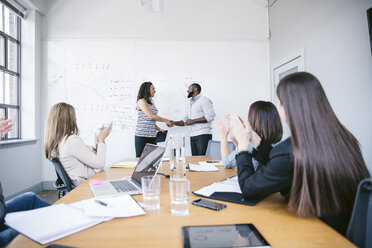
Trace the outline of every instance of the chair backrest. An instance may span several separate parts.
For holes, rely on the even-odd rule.
[[[66,187],[68,191],[70,191],[75,187],[71,179],[66,172],[63,166],[59,160],[58,158],[52,157],[48,160],[50,160],[54,166],[55,169],[57,173],[57,177],[58,175],[61,180],[62,180]]]
[[[206,156],[210,156],[217,159],[221,160],[222,159],[221,154],[221,141],[209,140],[206,152]],[[234,150],[235,148],[235,146],[233,142],[229,141],[228,144],[228,145],[230,152]]]
[[[372,178],[368,178],[361,181],[358,188],[354,204],[351,218],[347,230],[346,237],[357,246],[361,248],[370,247],[372,246]]]

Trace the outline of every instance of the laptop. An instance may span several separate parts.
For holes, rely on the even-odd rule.
[[[146,145],[136,166],[131,177],[127,177],[119,180],[109,180],[103,181],[103,184],[97,185],[93,185],[90,181],[89,184],[91,189],[95,197],[99,197],[114,196],[126,194],[142,194],[141,181],[141,177],[146,176],[156,175],[157,172],[160,166],[160,163],[164,154],[166,150],[166,147],[160,147],[156,145],[150,144],[146,144]]]

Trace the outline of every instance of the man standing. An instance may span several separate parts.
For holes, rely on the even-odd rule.
[[[201,155],[205,155],[208,143],[208,141],[212,139],[212,130],[211,123],[215,116],[215,114],[212,101],[208,98],[200,94],[201,92],[201,87],[198,83],[194,83],[189,86],[187,93],[188,93],[188,98],[191,98],[188,107],[187,114],[183,120],[175,122],[175,125],[180,126],[190,126],[191,147],[192,155],[194,156]]]

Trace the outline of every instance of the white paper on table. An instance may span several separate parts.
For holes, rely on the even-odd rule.
[[[64,204],[60,204],[27,211],[16,212],[10,213],[5,216],[5,221],[7,225],[33,240],[42,244],[48,243],[67,236],[98,224],[105,221],[106,218],[87,217],[81,209]]]
[[[111,197],[99,198],[99,200],[107,204],[107,206],[104,206],[96,202],[94,198],[89,199],[83,201],[84,212],[87,216],[96,217],[129,217],[147,214],[141,207],[133,198],[132,196],[128,195],[121,195],[123,196]]]
[[[238,178],[237,176],[233,176],[235,177],[228,178],[225,180],[219,182],[219,183],[224,184],[234,184],[234,185],[238,184]]]
[[[225,192],[242,193],[239,185],[237,181],[234,184],[234,180],[232,180],[228,183],[224,182],[227,180],[224,180],[224,181],[211,184],[196,191],[194,191],[194,193],[208,197],[212,195],[213,193],[218,192]]]
[[[218,160],[212,162],[210,161],[202,161],[198,163],[201,165],[212,165],[210,164],[217,166],[223,166],[223,162],[220,160],[216,161]]]
[[[74,207],[81,210],[84,210],[83,201],[77,201],[79,202],[75,202],[67,205],[70,205],[68,206]]]
[[[219,171],[219,170],[215,165],[211,164],[195,165],[197,164],[189,164],[189,167],[190,171],[198,171],[202,172],[215,171]]]

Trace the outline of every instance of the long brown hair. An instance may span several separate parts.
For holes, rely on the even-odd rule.
[[[45,153],[46,158],[55,157],[59,157],[59,151],[58,146],[61,141],[65,138],[67,139],[70,135],[74,134],[78,134],[79,130],[77,126],[76,120],[75,111],[74,107],[66,103],[61,102],[54,105],[49,112],[46,122],[45,127],[45,143],[44,147]]]
[[[277,95],[283,106],[291,133],[294,161],[294,170],[293,181],[288,206],[290,210],[303,217],[316,216],[337,215],[351,213],[358,184],[361,180],[370,176],[361,153],[358,141],[339,121],[332,109],[323,89],[318,79],[310,73],[299,72],[288,75],[281,80],[277,88]]]
[[[250,106],[248,114],[248,120],[253,130],[265,141],[270,144],[275,144],[281,140],[283,131],[281,122],[279,114],[275,105],[270,102],[262,101],[256,101]]]
[[[150,88],[152,84],[151,82],[146,82],[142,83],[139,89],[137,97],[137,103],[140,99],[144,99],[148,104],[152,104],[150,97],[151,97]]]

